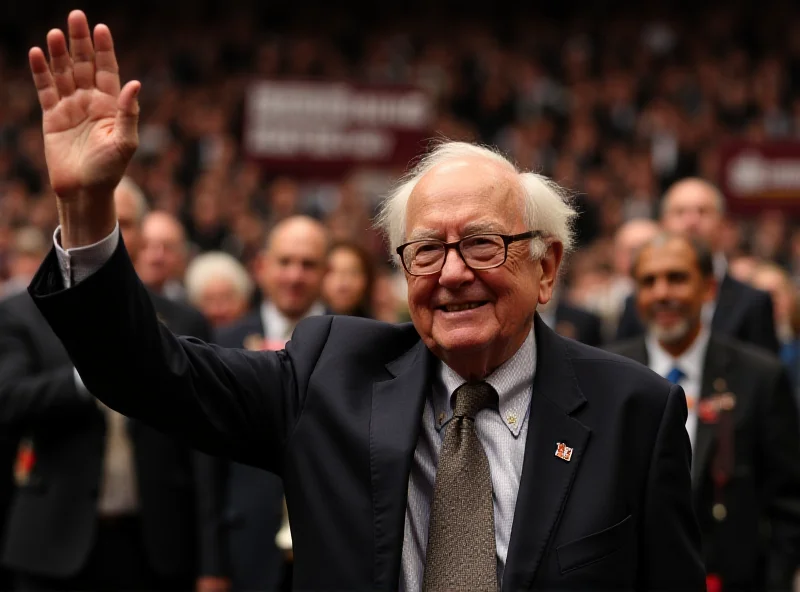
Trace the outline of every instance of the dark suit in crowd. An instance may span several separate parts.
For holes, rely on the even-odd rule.
[[[777,354],[780,348],[775,329],[772,300],[768,293],[754,288],[737,280],[726,273],[719,287],[711,327],[714,332],[742,342],[753,344]],[[623,341],[644,334],[645,328],[638,316],[633,295],[626,300],[624,310],[618,326],[617,341]]]
[[[283,486],[280,477],[261,468],[216,457],[206,457],[217,491],[221,492],[219,514],[210,518],[219,524],[220,538],[234,591],[253,591],[276,590],[280,587],[283,571],[283,554],[275,542],[283,518]],[[249,339],[262,339],[266,332],[258,308],[236,323],[217,332],[213,341],[223,347],[238,348],[247,347]]]
[[[591,312],[559,300],[555,309],[553,329],[559,334],[576,340],[588,345],[595,347],[602,345],[602,319],[597,315]]]
[[[706,351],[702,374],[692,473],[694,505],[700,523],[707,571],[722,581],[723,590],[764,590],[775,584],[787,588],[795,569],[800,566],[800,443],[796,408],[787,377],[779,361],[760,349],[712,333]],[[644,337],[640,337],[614,346],[611,350],[644,364],[649,364]],[[734,401],[733,410],[715,410],[714,402]],[[776,568],[783,571],[772,581]]]
[[[138,420],[127,421],[127,432],[132,443],[138,501],[138,513],[116,517],[99,516],[98,507],[106,442],[106,416],[94,398],[78,389],[69,355],[26,292],[0,303],[0,422],[5,430],[18,430],[23,436],[16,474],[18,483],[5,532],[2,556],[3,565],[17,573],[17,586],[23,589],[191,589],[201,570],[214,570],[212,555],[206,547],[203,557],[198,556],[198,519],[204,508],[202,475],[195,470],[196,452]],[[200,313],[143,290],[138,294],[153,320],[158,315],[174,332],[208,339],[209,328]],[[109,326],[107,335],[95,346],[128,358],[132,367],[145,371],[137,362],[138,353],[118,327]],[[125,376],[115,376],[109,388],[125,390]],[[169,414],[169,401],[163,401],[163,410]],[[103,314],[97,309],[88,315]]]
[[[299,323],[285,351],[264,352],[224,349],[175,336],[158,324],[122,243],[104,266],[75,287],[65,290],[55,253],[51,252],[30,287],[38,306],[70,352],[89,389],[107,404],[207,451],[282,475],[292,526],[296,588],[303,590],[397,590],[400,574],[409,476],[425,404],[439,363],[410,324],[393,325],[347,316],[313,317]],[[684,426],[687,410],[682,390],[638,364],[558,336],[536,318],[537,359],[524,460],[503,580],[503,589],[704,590],[705,580],[699,553],[699,534],[690,501],[689,443]],[[106,347],[112,336],[125,343],[122,348]]]

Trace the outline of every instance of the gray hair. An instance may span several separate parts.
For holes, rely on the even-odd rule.
[[[230,254],[222,252],[209,252],[196,257],[188,267],[185,278],[185,284],[189,301],[194,305],[198,303],[206,286],[210,280],[220,278],[228,280],[234,287],[237,293],[246,301],[250,299],[254,290],[254,284],[244,266]]]
[[[145,217],[149,211],[149,206],[143,191],[140,188],[129,176],[123,176],[116,189],[126,191],[134,201],[136,205],[136,224],[141,225]]]
[[[553,239],[561,243],[565,253],[572,251],[574,243],[572,224],[577,212],[570,204],[569,192],[550,179],[537,173],[520,171],[512,162],[492,148],[464,142],[445,141],[437,145],[408,172],[384,201],[377,218],[377,225],[388,236],[392,254],[406,239],[406,211],[409,198],[419,181],[434,167],[448,161],[466,158],[483,158],[504,168],[518,179],[524,203],[524,213],[526,224],[530,230],[540,230],[546,240],[538,239],[531,241],[531,254],[534,259],[543,257],[547,249],[546,239]]]

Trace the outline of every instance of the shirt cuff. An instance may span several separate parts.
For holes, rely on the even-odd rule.
[[[79,284],[98,270],[111,258],[119,243],[119,224],[117,223],[112,233],[105,238],[93,244],[64,250],[61,245],[61,229],[60,225],[54,232],[53,239],[60,268],[65,288],[70,288]]]

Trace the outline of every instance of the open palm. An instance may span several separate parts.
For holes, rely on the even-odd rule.
[[[80,11],[72,11],[68,17],[69,51],[64,33],[58,29],[48,32],[47,43],[50,60],[49,65],[43,51],[37,47],[30,50],[29,61],[43,113],[44,148],[52,187],[60,198],[68,200],[79,195],[108,194],[118,184],[138,144],[137,124],[138,106],[136,99],[141,84],[132,80],[121,90],[117,63],[110,31],[104,24],[95,27],[93,44],[86,16]]]

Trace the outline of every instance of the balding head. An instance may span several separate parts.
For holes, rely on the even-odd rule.
[[[159,293],[168,281],[181,281],[186,267],[188,255],[188,246],[184,229],[179,220],[169,213],[161,211],[155,211],[146,215],[142,225],[143,247],[137,261],[137,271],[144,284]]]
[[[328,246],[328,236],[325,227],[314,219],[303,216],[292,216],[277,224],[270,233],[265,246],[259,278],[262,289],[282,314],[293,320],[300,320],[320,297]]]
[[[689,235],[701,239],[707,243],[715,252],[719,250],[721,233],[725,210],[725,203],[724,198],[718,189],[712,184],[700,178],[687,178],[677,182],[671,186],[665,194],[662,201],[662,227],[669,232]]]
[[[631,273],[633,261],[638,251],[662,231],[656,221],[641,218],[628,221],[619,227],[614,237],[614,251],[613,256],[615,273],[620,277],[627,277]]]
[[[121,233],[131,259],[136,262],[141,246],[141,226],[148,209],[148,205],[144,195],[134,181],[128,177],[123,177],[114,192],[114,200]]]

